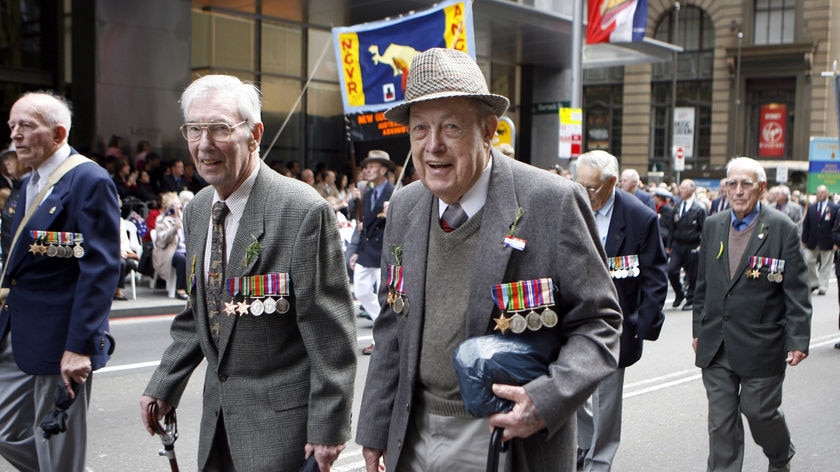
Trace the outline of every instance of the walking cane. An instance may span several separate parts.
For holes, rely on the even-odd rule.
[[[174,449],[174,444],[178,437],[176,413],[173,407],[164,417],[164,423],[162,426],[157,419],[157,404],[153,402],[149,404],[147,413],[150,424],[154,430],[160,437],[164,448],[159,451],[159,455],[168,458],[172,472],[179,472],[179,470]]]
[[[500,453],[507,450],[507,443],[502,441],[504,429],[499,427],[495,427],[492,432],[491,436],[486,469],[487,472],[497,472],[500,457]]]

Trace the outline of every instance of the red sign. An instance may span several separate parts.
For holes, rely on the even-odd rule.
[[[786,121],[786,105],[782,104],[768,104],[761,106],[760,113],[760,123],[759,136],[758,157],[785,157]]]

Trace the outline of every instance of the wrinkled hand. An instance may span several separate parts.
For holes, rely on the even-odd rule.
[[[314,453],[315,459],[318,464],[320,472],[329,472],[332,465],[346,446],[345,443],[332,445],[323,445],[307,443],[305,446],[305,458],[307,458]]]
[[[808,357],[808,354],[800,351],[795,350],[793,351],[789,351],[787,356],[786,361],[790,366],[796,366],[803,360]]]
[[[488,418],[491,428],[496,427],[504,428],[503,442],[515,438],[526,438],[543,429],[547,426],[530,397],[523,387],[498,384],[493,384],[493,392],[497,397],[513,401],[515,405],[511,411],[504,413],[495,413]]]
[[[84,384],[87,380],[92,371],[91,361],[89,356],[68,351],[64,351],[60,364],[60,371],[63,383],[70,399],[76,398],[71,385],[71,380],[80,385]]]
[[[152,425],[148,416],[149,406],[155,402],[157,405],[157,416],[154,421],[160,422],[166,414],[170,412],[172,408],[170,405],[163,401],[149,396],[143,395],[140,400],[141,416],[142,421],[147,432],[151,435],[155,435],[155,430]]]
[[[692,347],[696,355],[698,343],[698,338],[693,338],[692,341]]]
[[[358,254],[352,254],[350,258],[348,262],[348,263],[350,270],[354,270],[355,269],[355,265],[358,258]]]
[[[366,472],[380,472],[385,470],[384,460],[385,456],[385,452],[384,451],[367,447],[363,447],[362,451],[366,467]]]

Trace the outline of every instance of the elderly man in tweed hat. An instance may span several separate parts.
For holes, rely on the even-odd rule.
[[[485,471],[491,427],[501,427],[510,447],[500,460],[504,470],[567,471],[575,468],[575,411],[593,391],[600,380],[616,369],[621,315],[585,189],[574,182],[505,157],[490,146],[499,120],[510,104],[507,98],[490,93],[478,65],[465,53],[449,49],[430,49],[414,57],[407,79],[405,102],[385,112],[386,118],[409,127],[413,163],[420,179],[393,194],[388,211],[382,259],[383,276],[379,293],[382,310],[374,326],[375,349],[371,359],[360,414],[356,441],[362,445],[368,472],[377,471],[383,457],[388,470],[433,471]],[[463,340],[492,333],[527,339],[537,332],[555,338],[560,352],[548,367],[548,373],[522,386],[494,384],[493,393],[514,403],[512,410],[485,418],[471,417],[465,410],[452,360],[454,350]],[[541,287],[542,301],[517,299],[495,294],[528,287]]]

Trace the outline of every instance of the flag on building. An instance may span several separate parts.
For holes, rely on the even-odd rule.
[[[442,47],[458,49],[475,57],[471,2],[467,0],[450,0],[441,3],[430,9],[391,19],[354,26],[333,28],[332,33],[344,108],[346,114],[381,111],[391,107],[402,101],[405,82],[412,58],[420,52],[433,47]]]
[[[641,41],[645,35],[647,19],[647,0],[588,0],[587,44],[592,44],[608,42],[613,43]]]

